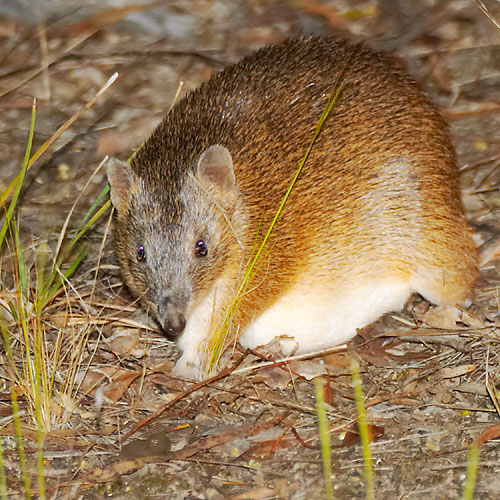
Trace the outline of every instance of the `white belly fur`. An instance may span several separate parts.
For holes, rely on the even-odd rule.
[[[303,353],[329,348],[347,341],[355,335],[357,328],[361,328],[371,323],[387,312],[401,309],[412,292],[408,281],[387,278],[327,290],[312,286],[298,285],[279,299],[252,322],[240,336],[239,341],[245,347],[253,348],[267,344],[277,337],[284,336],[280,341],[282,354]],[[174,374],[190,379],[202,379],[204,375],[202,368],[206,363],[208,337],[212,329],[213,312],[224,302],[224,291],[227,295],[230,286],[219,280],[206,299],[190,312],[185,330],[178,341],[178,346],[184,352],[174,367]]]
[[[189,379],[202,379],[204,375],[203,368],[206,364],[209,338],[215,326],[213,323],[214,317],[214,312],[218,310],[225,301],[228,294],[231,298],[234,291],[234,283],[225,283],[223,279],[219,279],[215,284],[206,298],[189,313],[185,329],[177,342],[178,346],[182,350],[182,355],[177,361],[173,371],[177,375]]]
[[[268,309],[262,314],[244,331],[239,340],[243,346],[252,348],[269,343],[276,337],[283,335],[290,338],[279,341],[284,355],[304,353],[331,347],[342,343],[355,336],[357,328],[361,328],[373,322],[386,312],[402,309],[412,291],[408,282],[388,279],[347,286],[333,290],[315,290],[301,286],[294,288],[286,295],[281,297]]]

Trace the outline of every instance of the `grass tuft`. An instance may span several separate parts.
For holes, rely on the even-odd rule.
[[[354,357],[351,361],[351,367],[352,385],[354,393],[355,404],[358,416],[358,426],[360,435],[364,464],[365,481],[366,491],[366,496],[367,500],[374,500],[374,479],[372,463],[372,456],[370,444],[371,439],[369,427],[367,423],[366,412],[364,404],[364,398],[360,373],[360,367],[358,361]]]
[[[1,500],[6,500],[7,498],[7,487],[5,471],[3,455],[3,446],[1,436],[1,432],[0,435],[0,496]]]
[[[470,447],[468,455],[468,462],[465,482],[462,496],[463,500],[473,500],[473,496],[477,477],[477,471],[479,463],[479,446],[477,441],[473,441]]]
[[[87,212],[73,236],[66,234],[70,219],[80,198],[76,200],[61,231],[55,253],[49,260],[50,249],[46,241],[40,241],[28,246],[22,241],[19,221],[15,217],[21,191],[27,170],[68,127],[109,87],[116,77],[115,75],[79,112],[74,115],[32,156],[31,152],[33,142],[37,100],[33,101],[30,126],[25,155],[20,171],[5,190],[0,193],[0,206],[5,215],[0,227],[0,269],[6,265],[10,267],[7,271],[8,279],[0,283],[0,326],[6,361],[5,366],[10,386],[13,425],[16,439],[20,476],[25,498],[31,498],[31,474],[34,469],[37,477],[37,498],[46,499],[43,449],[46,435],[55,427],[59,427],[69,420],[73,409],[64,402],[78,390],[77,376],[80,369],[84,343],[90,329],[83,327],[84,334],[77,334],[71,329],[73,336],[72,349],[63,350],[63,339],[68,337],[68,321],[71,314],[71,301],[68,290],[76,291],[69,281],[85,257],[86,251],[80,240],[104,213],[109,208],[110,202],[103,202],[109,188],[103,189],[97,200]],[[23,426],[34,428],[36,432],[36,466],[28,465],[24,448],[22,430]],[[62,326],[55,328],[56,336],[47,337],[47,328],[54,334],[54,327],[50,319],[49,308],[60,308],[65,303],[66,309]],[[5,498],[9,494],[3,462],[3,447],[0,441],[0,497]],[[18,399],[23,396],[23,410],[19,410]],[[66,299],[55,301],[64,291]]]
[[[316,411],[318,419],[318,427],[321,447],[321,451],[324,475],[325,487],[325,496],[326,500],[333,500],[334,496],[333,491],[331,460],[331,446],[324,397],[324,384],[322,379],[319,377],[314,380],[315,386]]]
[[[21,477],[24,486],[25,496],[26,499],[30,499],[30,479],[28,473],[27,463],[23,444],[21,424],[18,401],[15,387],[11,380],[11,389],[10,394],[13,414],[12,414],[16,438],[17,450],[19,460]]]

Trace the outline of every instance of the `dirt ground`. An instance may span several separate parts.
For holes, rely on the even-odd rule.
[[[175,99],[250,51],[299,33],[320,34],[342,32],[403,57],[409,70],[441,107],[450,124],[460,166],[464,202],[482,252],[482,272],[466,321],[451,328],[428,328],[420,312],[426,305],[417,299],[403,312],[386,317],[360,334],[345,351],[279,365],[262,363],[256,353],[248,354],[233,373],[199,385],[177,379],[169,373],[178,354],[174,345],[156,330],[123,287],[113,251],[109,210],[83,238],[88,253],[66,289],[46,310],[43,326],[50,353],[55,351],[60,332],[65,362],[53,367],[53,392],[43,449],[45,482],[48,498],[199,499],[324,499],[324,486],[312,378],[322,376],[326,384],[335,499],[364,499],[366,491],[349,362],[353,356],[361,362],[365,406],[375,439],[372,444],[376,499],[461,499],[471,441],[481,442],[475,499],[500,499],[499,411],[493,403],[500,386],[500,323],[498,303],[499,263],[497,259],[500,199],[500,29],[500,13],[493,2],[481,2],[490,9],[490,18],[472,1],[340,0],[336,1],[182,0],[151,2],[113,0],[84,2],[3,0],[0,5],[0,192],[4,191],[21,166],[27,142],[33,96],[37,97],[34,151],[90,100],[116,71],[119,79],[63,133],[28,172],[18,212],[23,247],[32,266],[41,245],[52,255],[69,211],[75,206],[68,230],[70,236],[106,184],[104,169],[94,172],[106,154],[125,159],[151,132]],[[24,496],[12,424],[11,378],[2,352],[0,406],[5,467],[9,491],[13,498]],[[24,443],[33,495],[37,497],[35,425],[20,391]],[[6,250],[2,259],[0,305],[16,286]],[[8,330],[16,341],[20,334],[14,323]]]

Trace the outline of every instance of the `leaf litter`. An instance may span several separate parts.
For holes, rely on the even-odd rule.
[[[192,384],[170,375],[177,353],[174,346],[159,334],[122,288],[111,245],[104,224],[99,222],[85,238],[89,257],[43,315],[48,354],[62,350],[67,360],[54,370],[52,404],[56,418],[44,436],[45,475],[49,494],[95,499],[103,493],[120,498],[303,498],[321,498],[323,490],[313,380],[322,376],[331,438],[335,498],[362,498],[365,493],[350,371],[351,358],[360,361],[366,412],[371,433],[376,496],[383,498],[418,498],[436,491],[446,498],[460,498],[470,442],[476,442],[481,449],[477,490],[479,499],[498,492],[498,423],[499,337],[497,240],[499,127],[495,128],[495,101],[474,77],[462,82],[458,99],[451,106],[442,87],[453,79],[436,78],[434,94],[447,108],[461,163],[466,206],[486,252],[476,298],[459,325],[445,317],[429,319],[428,306],[417,299],[399,316],[388,316],[364,330],[347,347],[309,359],[278,360],[269,351],[245,352],[238,347],[223,360],[228,369],[207,381]],[[32,245],[23,243],[24,249],[41,247],[38,199],[50,210],[54,188],[65,193],[54,207],[47,252],[54,254],[60,229],[72,201],[100,159],[87,152],[126,154],[132,144],[139,144],[169,104],[156,94],[148,94],[142,73],[146,70],[172,83],[180,76],[197,84],[211,67],[204,55],[184,53],[184,62],[145,60],[147,54],[171,48],[144,42],[137,61],[136,40],[128,31],[114,31],[115,21],[129,12],[121,9],[82,21],[90,30],[47,30],[49,41],[62,47],[48,61],[53,100],[39,106],[81,112],[71,128],[60,131],[73,138],[52,140],[50,153],[27,173],[34,179],[20,207],[22,242],[35,235]],[[414,44],[404,49],[420,61],[423,73],[451,74],[462,63],[459,52],[447,51],[446,44],[463,28],[457,16],[471,20],[469,37],[480,37],[474,29],[481,24],[472,9],[449,6],[448,24],[440,27],[433,41],[414,33]],[[60,92],[69,88],[78,62],[90,61],[104,82],[113,73],[117,58],[126,62],[118,86],[125,79],[136,79],[139,91],[132,106],[125,86],[96,103],[109,109],[109,114],[87,113],[81,96]],[[19,60],[31,61],[19,75],[1,79],[4,109],[10,109],[22,127],[29,95],[38,93],[37,38],[27,36],[14,48]],[[13,472],[17,466],[11,400],[7,386],[14,380],[3,364],[0,373],[5,384],[0,394],[3,444],[9,490],[20,493],[24,486]],[[304,12],[314,12],[326,23],[345,23],[366,30],[374,11],[360,9],[357,19],[344,17],[335,8],[323,12],[315,2],[305,2]],[[20,386],[16,387],[22,416],[22,434],[29,463],[35,462],[37,434]],[[4,320],[15,333],[16,320],[10,306],[16,295],[3,253],[0,304]],[[10,130],[2,187],[13,178],[9,162],[18,161],[24,138]],[[96,199],[106,180],[97,174],[75,212]],[[66,177],[55,181],[54,169],[63,163],[70,167]],[[269,41],[278,36],[269,25],[259,35]],[[30,27],[18,24],[15,31],[29,36]],[[424,54],[438,47],[432,65]],[[473,122],[488,112],[492,123]],[[257,31],[246,31],[244,41],[257,36]],[[66,390],[70,376],[74,381],[74,391]],[[13,349],[19,341],[14,332],[11,342]],[[99,51],[103,54],[99,63],[92,57]],[[62,331],[67,341],[56,339]],[[138,12],[144,8],[130,4]]]

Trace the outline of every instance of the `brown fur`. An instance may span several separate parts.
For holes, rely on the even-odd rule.
[[[253,248],[266,231],[310,141],[337,77],[343,72],[342,91],[327,120],[268,243],[266,257],[261,261],[258,273],[233,318],[233,331],[242,330],[301,281],[312,291],[311,300],[326,287],[333,290],[387,276],[409,281],[412,289],[441,307],[463,302],[471,292],[477,273],[477,256],[461,203],[454,153],[443,118],[415,82],[406,75],[398,62],[339,38],[291,39],[280,45],[261,50],[215,76],[177,104],[133,159],[128,180],[134,178],[134,187],[119,191],[119,175],[110,173],[110,182],[117,212],[116,245],[126,283],[148,309],[158,316],[158,295],[173,293],[175,305],[186,317],[203,301],[217,279],[227,283],[219,292],[216,323],[226,309]],[[226,147],[233,161],[236,186],[228,193],[213,184],[200,182],[186,189],[186,179],[196,175],[196,167],[202,153],[214,144]],[[207,259],[194,259],[189,249],[207,234],[211,234]],[[147,240],[146,255],[152,260],[146,267],[136,260],[136,247]],[[192,229],[183,220],[188,205]]]

